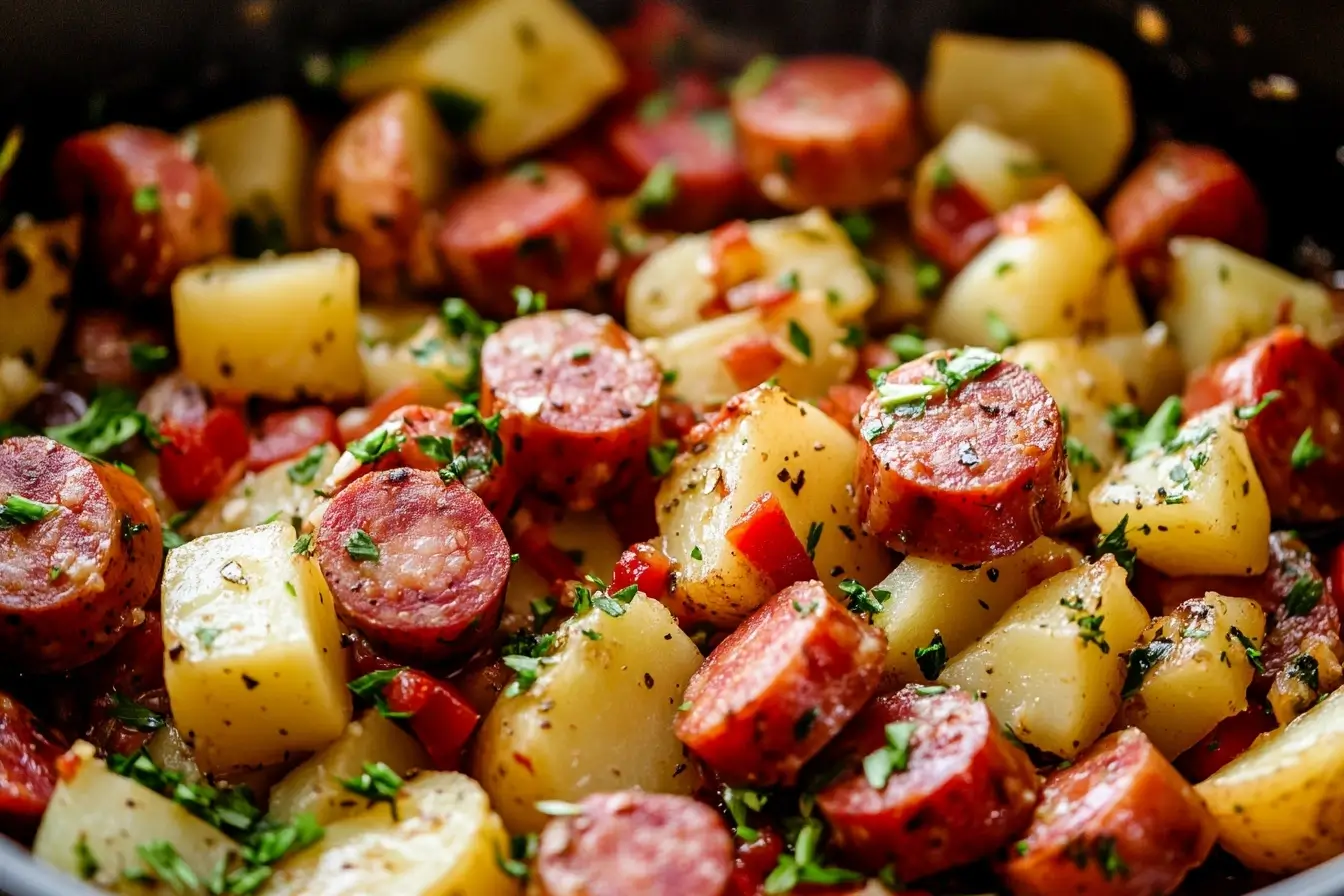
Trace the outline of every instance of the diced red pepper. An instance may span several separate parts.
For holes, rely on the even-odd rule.
[[[1276,729],[1275,718],[1259,706],[1253,704],[1250,708],[1223,720],[1208,735],[1184,752],[1176,761],[1176,766],[1189,781],[1196,783],[1204,780],[1245,752],[1259,735]]]
[[[612,579],[611,588],[615,591],[635,584],[648,597],[659,600],[667,595],[672,566],[670,558],[654,545],[647,541],[634,545],[623,552],[615,568]]]
[[[728,291],[724,298],[724,302],[729,312],[757,309],[767,311],[791,300],[798,294],[796,290],[768,280],[758,279],[735,286]]]
[[[1337,603],[1344,604],[1344,544],[1339,544],[1332,555],[1328,576],[1328,586]]]
[[[765,880],[776,866],[784,845],[782,838],[771,827],[759,830],[757,838],[750,842],[738,842],[733,871],[729,881],[728,896],[758,896]]]
[[[577,565],[570,556],[554,544],[551,537],[552,525],[555,520],[555,514],[548,506],[537,501],[525,501],[522,510],[514,515],[514,526],[510,540],[524,562],[551,584],[580,579]]]
[[[339,436],[342,444],[348,444],[366,435],[383,422],[395,411],[403,406],[420,403],[420,388],[415,382],[408,382],[386,391],[365,408],[348,411],[342,414],[338,421]]]
[[[179,507],[194,507],[215,496],[240,476],[250,448],[250,439],[246,423],[239,411],[226,407],[216,407],[207,411],[202,419],[188,421],[168,416],[161,422],[159,429],[166,442],[160,452],[160,479],[165,492]]]
[[[269,414],[261,423],[261,435],[252,441],[248,461],[249,470],[260,471],[276,463],[301,457],[314,447],[329,442],[342,446],[336,415],[329,409],[320,405]]]
[[[409,669],[400,673],[386,688],[384,696],[390,711],[411,714],[407,722],[439,770],[455,770],[459,765],[463,748],[479,721],[480,716],[454,687],[427,674]]]
[[[766,492],[753,502],[736,522],[726,531],[726,538],[759,572],[769,580],[776,591],[800,581],[809,581],[817,578],[816,569],[803,544],[794,531],[779,501],[772,492]]]
[[[997,234],[1000,225],[995,221],[993,211],[963,183],[956,182],[948,186],[931,190],[926,201],[915,202],[912,211],[912,226],[916,242],[921,250],[951,274],[961,270]]]
[[[738,388],[745,390],[764,382],[774,375],[783,363],[784,356],[769,336],[748,336],[730,343],[721,350],[720,359],[726,367]]]
[[[751,240],[750,229],[746,221],[738,219],[721,225],[711,232],[708,249],[708,278],[721,295],[731,288],[761,276],[764,268],[764,256]]]

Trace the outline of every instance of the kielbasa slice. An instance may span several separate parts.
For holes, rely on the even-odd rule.
[[[1240,352],[1190,379],[1184,398],[1185,412],[1190,416],[1227,400],[1249,408],[1275,390],[1280,394],[1246,424],[1245,435],[1259,477],[1266,490],[1274,518],[1297,522],[1330,521],[1344,516],[1344,393],[1344,368],[1330,353],[1311,342],[1299,328],[1281,327],[1243,347]],[[1312,441],[1324,451],[1322,456],[1295,470],[1292,461],[1295,446],[1309,428]]]
[[[911,201],[911,225],[912,235],[919,249],[940,266],[949,279],[967,265],[999,233],[999,226],[993,210],[962,181],[954,180],[950,185],[918,189]]]
[[[494,634],[503,606],[503,594],[510,571],[510,550],[498,522],[476,495],[458,481],[446,481],[427,471],[402,468],[366,474],[334,497],[323,515],[316,539],[316,556],[343,619],[395,657],[430,662],[465,656]]]
[[[561,497],[572,510],[592,509],[603,496],[616,495],[635,481],[646,466],[648,449],[656,437],[659,418],[657,403],[661,384],[660,368],[633,337],[607,316],[568,310],[539,314],[511,321],[486,339],[481,356],[483,414],[502,414],[499,430],[508,467],[539,490]]]
[[[517,311],[512,290],[520,285],[546,294],[549,307],[568,307],[580,302],[597,281],[599,262],[607,244],[606,224],[596,197],[582,177],[569,168],[553,163],[536,163],[487,180],[467,190],[446,208],[437,243],[449,268],[468,299],[487,317],[508,318]]]
[[[1013,554],[1055,527],[1069,502],[1069,478],[1058,406],[1038,378],[1027,370],[981,349],[935,353],[887,372],[862,407],[860,452],[857,474],[860,518],[866,530],[882,537],[895,550],[952,563],[977,563]]]
[[[754,90],[739,83],[733,94],[732,108],[743,163],[751,179],[768,199],[787,208],[802,210],[813,206],[852,207],[869,205],[880,198],[893,175],[914,160],[917,150],[917,128],[911,94],[900,77],[881,63],[867,58],[840,56],[812,56],[784,62],[770,74],[765,84]]]
[[[1160,144],[1122,183],[1106,209],[1105,219],[1120,259],[1136,280],[1154,294],[1160,293],[1167,282],[1168,240],[1179,235],[1213,238],[1257,256],[1263,254],[1267,235],[1266,213],[1251,182],[1239,166],[1217,148],[1171,141]]]
[[[817,804],[830,823],[835,846],[861,868],[874,872],[892,863],[901,879],[913,880],[983,858],[1006,844],[1030,823],[1038,792],[1035,768],[1025,752],[1007,740],[1000,725],[986,705],[962,690],[911,686],[877,698],[859,714],[832,749],[849,764],[842,776],[817,795]],[[904,769],[891,771],[883,787],[877,789],[861,767],[866,757],[892,746],[886,729],[895,724],[906,743]]]
[[[43,519],[0,529],[0,647],[13,669],[35,672],[66,671],[109,652],[132,625],[157,586],[163,558],[161,522],[152,498],[135,478],[111,464],[86,458],[75,450],[47,438],[35,436],[0,441],[0,502],[13,497],[55,506]]]
[[[552,819],[540,834],[536,870],[544,896],[689,896],[723,896],[734,868],[733,840],[721,818],[713,809],[688,797],[631,790],[592,795],[579,802],[580,814]]]
[[[186,267],[229,250],[228,198],[213,172],[193,159],[187,147],[174,136],[152,129],[119,124],[71,137],[59,149],[55,163],[56,179],[66,203],[73,211],[84,211],[97,264],[109,285],[122,296],[131,299],[166,294],[176,274]]]
[[[715,649],[687,685],[686,698],[691,707],[677,717],[676,735],[726,782],[732,785],[792,785],[800,769],[856,714],[878,686],[886,647],[884,635],[829,596],[819,581],[790,585],[765,603]]]
[[[1065,893],[1134,896],[1171,893],[1189,871],[1204,862],[1216,839],[1216,823],[1195,791],[1137,728],[1119,731],[1099,740],[1069,768],[1047,778],[1031,825],[1003,869],[1002,876],[1013,896],[1054,896]]]
[[[7,694],[0,693],[0,829],[12,836],[25,839],[33,834],[54,790],[57,780],[56,761],[64,751],[30,711]]]

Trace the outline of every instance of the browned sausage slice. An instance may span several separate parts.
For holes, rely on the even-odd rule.
[[[818,581],[793,584],[767,601],[713,651],[687,686],[686,697],[690,707],[678,717],[675,734],[729,784],[792,784],[804,763],[818,753],[870,697],[878,685],[886,646],[882,632],[864,622],[827,594]]]
[[[546,293],[550,307],[574,306],[596,283],[599,261],[607,245],[607,228],[597,200],[585,180],[569,168],[548,162],[520,167],[517,171],[484,181],[460,195],[445,211],[438,243],[449,268],[466,295],[484,315],[500,318],[511,316],[516,310],[512,292],[519,285]]]
[[[552,819],[540,835],[536,873],[545,896],[720,896],[725,893],[733,868],[733,841],[721,818],[713,809],[689,797],[631,791],[592,795],[580,802],[581,814]]]
[[[54,508],[36,522],[0,526],[0,611],[6,624],[0,625],[0,646],[12,668],[28,671],[64,671],[86,663],[112,650],[156,589],[163,559],[161,521],[151,497],[134,477],[109,464],[88,459],[70,448],[45,437],[25,437],[0,441],[0,501],[24,499]]]
[[[335,497],[324,512],[317,536],[316,556],[343,619],[396,657],[429,662],[464,656],[492,635],[499,621],[510,567],[510,550],[498,522],[474,493],[457,481],[446,482],[429,471],[402,468],[366,474]]]
[[[861,868],[874,872],[891,863],[903,880],[913,880],[983,858],[1006,844],[1029,825],[1037,797],[1037,774],[1027,754],[1004,737],[1001,726],[983,702],[958,689],[908,687],[896,693],[878,697],[862,711],[833,748],[850,762],[851,771],[818,794],[817,804],[830,823],[837,848]],[[885,770],[886,783],[879,789],[858,764],[879,750],[892,750],[891,741],[904,742],[904,770]]]
[[[731,102],[743,161],[748,173],[766,197],[787,208],[865,206],[877,200],[892,177],[916,157],[917,130],[911,96],[901,77],[874,59],[842,56],[813,56],[788,61],[772,72],[764,85],[748,87],[739,82]]]
[[[908,363],[885,374],[862,408],[860,454],[857,472],[860,518],[865,528],[899,551],[952,563],[977,563],[1013,554],[1056,526],[1069,502],[1068,474],[1059,408],[1036,375],[981,348],[938,353]]]
[[[500,428],[507,465],[540,490],[561,497],[573,509],[591,509],[604,496],[615,495],[634,482],[647,463],[648,448],[656,436],[661,375],[657,364],[632,337],[609,317],[569,310],[535,315],[511,321],[486,339],[481,356],[483,414],[503,414]]]
[[[52,739],[30,711],[6,694],[0,692],[0,830],[12,836],[25,839],[33,834],[54,790],[57,778],[56,763],[64,749]]]
[[[1003,878],[1014,896],[1054,896],[1065,892],[1094,896],[1150,896],[1174,892],[1187,872],[1204,862],[1216,838],[1216,824],[1196,792],[1137,728],[1111,734],[1096,743],[1072,766],[1047,779],[1031,826],[1003,870]]]

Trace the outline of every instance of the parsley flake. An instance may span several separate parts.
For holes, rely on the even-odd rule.
[[[0,506],[0,530],[8,529],[40,522],[56,512],[60,505],[56,504],[49,504],[28,499],[11,493]]]
[[[933,638],[927,646],[915,648],[914,654],[917,664],[926,680],[931,681],[936,681],[947,664],[948,655],[945,643],[940,632],[935,631]]]
[[[351,559],[360,562],[380,562],[380,551],[377,545],[364,529],[355,529],[348,537],[345,543],[346,550]]]

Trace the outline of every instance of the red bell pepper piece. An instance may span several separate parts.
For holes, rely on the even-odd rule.
[[[1187,750],[1177,759],[1176,765],[1189,781],[1197,783],[1207,778],[1245,752],[1259,735],[1276,729],[1276,722],[1273,716],[1256,704],[1250,708],[1223,720],[1205,737]]]
[[[252,442],[248,458],[248,470],[260,471],[282,461],[300,458],[313,448],[328,442],[341,446],[336,415],[330,409],[320,406],[313,406],[270,414],[261,422],[261,435]]]
[[[784,356],[768,336],[746,336],[727,345],[719,353],[720,359],[728,370],[735,384],[742,389],[749,389],[767,380],[775,374],[784,361]]]
[[[475,729],[480,716],[453,686],[421,672],[408,669],[399,673],[386,688],[383,694],[390,712],[411,713],[407,723],[439,770],[452,770],[458,767],[463,747]]]
[[[660,549],[648,542],[642,542],[624,550],[614,570],[611,586],[612,590],[619,590],[633,584],[648,597],[659,600],[667,596],[672,562]]]
[[[726,538],[759,572],[769,580],[777,591],[797,582],[817,579],[816,569],[804,546],[794,531],[780,503],[773,493],[766,492],[753,502],[736,522],[726,531]]]
[[[165,418],[158,428],[166,441],[160,452],[160,479],[165,492],[180,507],[194,507],[215,496],[239,476],[250,449],[250,439],[246,423],[239,411],[226,407],[216,407],[209,410],[199,419]]]

